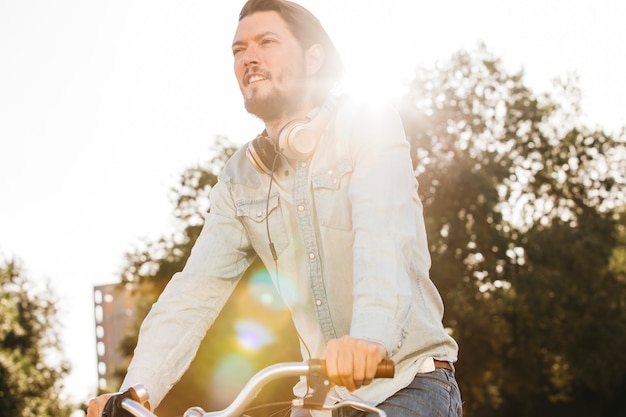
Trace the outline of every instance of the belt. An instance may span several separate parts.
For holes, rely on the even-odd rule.
[[[453,369],[450,363],[446,361],[443,361],[437,360],[435,358],[434,363],[436,369],[442,368],[452,371],[453,371]]]

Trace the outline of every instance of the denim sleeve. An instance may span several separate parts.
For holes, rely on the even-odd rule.
[[[417,184],[410,157],[410,149],[399,115],[389,107],[363,113],[353,123],[356,127],[350,136],[348,152],[351,156],[354,169],[350,185],[349,198],[351,202],[354,237],[353,256],[354,281],[352,322],[350,332],[353,337],[376,341],[384,345],[390,355],[399,349],[406,336],[412,297],[411,290],[411,281],[419,271],[421,275],[427,274],[430,264],[421,204],[417,194]]]
[[[201,341],[219,313],[241,277],[254,258],[245,230],[234,214],[234,209],[226,186],[218,182],[211,192],[211,211],[206,217],[202,232],[195,243],[190,256],[183,270],[174,275],[142,324],[136,349],[121,389],[125,389],[134,384],[141,383],[147,388],[153,408],[157,406],[169,390],[185,372],[195,355]]]

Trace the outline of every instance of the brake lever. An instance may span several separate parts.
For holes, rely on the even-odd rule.
[[[309,372],[307,378],[307,382],[312,390],[312,394],[301,399],[300,400],[301,404],[297,404],[303,408],[312,409],[323,409],[327,395],[331,387],[331,383],[325,376],[323,361],[318,359],[311,359],[309,362]]]

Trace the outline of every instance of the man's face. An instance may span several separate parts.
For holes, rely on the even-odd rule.
[[[312,80],[306,73],[306,54],[279,14],[273,11],[255,12],[239,21],[233,44],[234,67],[237,80],[244,99],[245,108],[250,113],[255,115],[266,122],[280,120],[281,117],[289,117],[290,113],[297,112],[308,97],[306,95]]]

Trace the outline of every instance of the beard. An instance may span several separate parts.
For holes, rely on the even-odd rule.
[[[289,92],[278,88],[272,88],[270,91],[259,94],[253,91],[249,96],[244,95],[244,104],[246,111],[265,122],[270,122],[276,120],[280,120],[285,114],[289,114],[302,105],[301,101],[304,96],[304,88],[297,88]],[[283,82],[280,78],[277,81],[279,85]]]
[[[267,122],[280,119],[283,114],[289,109],[293,108],[297,101],[296,97],[293,95],[288,96],[282,92],[274,90],[272,92],[263,96],[255,95],[251,97],[244,97],[244,104],[246,111],[262,120],[262,121]]]

